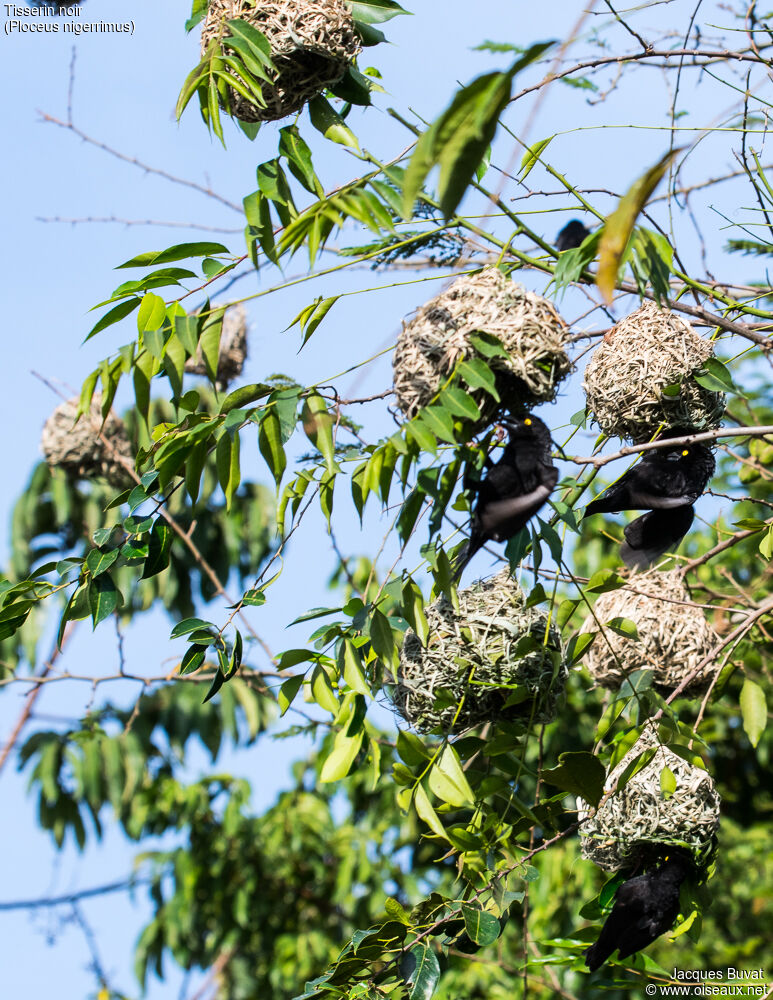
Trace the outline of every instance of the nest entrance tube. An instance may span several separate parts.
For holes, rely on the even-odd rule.
[[[594,606],[594,614],[586,619],[579,631],[589,634],[616,618],[627,619],[637,625],[638,639],[625,638],[607,627],[602,635],[598,635],[583,657],[585,665],[596,683],[607,688],[616,689],[636,670],[652,671],[654,686],[663,694],[669,694],[702,664],[701,669],[683,692],[683,697],[699,697],[708,689],[716,668],[710,654],[719,641],[703,610],[689,603],[690,597],[679,570],[667,571],[650,570],[630,577],[627,588],[602,594]]]
[[[261,107],[230,88],[229,95],[231,110],[236,118],[249,123],[276,121],[300,110],[306,102],[340,79],[361,48],[361,44],[352,15],[344,0],[210,0],[201,36],[202,57],[212,40],[221,36],[224,20],[242,19],[262,33],[268,41],[275,70],[268,72],[272,82],[263,82],[260,90],[267,106]]]
[[[122,459],[133,467],[133,451],[123,422],[111,410],[103,423],[100,394],[94,394],[89,411],[76,421],[79,405],[79,397],[73,397],[56,408],[45,423],[41,438],[41,449],[48,465],[53,468],[62,468],[71,478],[82,479],[104,478],[115,488],[123,488],[134,483]]]
[[[582,856],[609,872],[633,868],[647,859],[655,848],[665,846],[681,847],[688,850],[699,868],[706,868],[714,852],[719,821],[720,798],[709,773],[661,745],[656,725],[648,721],[638,740],[608,776],[604,791],[612,788],[630,763],[644,751],[654,750],[652,757],[621,789],[613,794],[590,816],[587,804],[580,802],[579,813]],[[669,796],[663,791],[661,779],[665,767],[673,774],[677,786]]]
[[[725,407],[725,394],[710,390],[698,384],[693,376],[714,353],[711,342],[699,336],[689,324],[673,313],[647,301],[636,311],[618,322],[594,352],[586,368],[583,382],[588,408],[599,427],[607,434],[641,444],[649,440],[660,430],[681,430],[687,433],[713,429],[719,426]]]
[[[459,614],[443,596],[426,609],[429,632],[426,647],[411,629],[406,633],[392,699],[396,710],[417,732],[455,734],[485,722],[507,721],[540,724],[552,721],[564,689],[567,674],[560,638],[542,610],[525,607],[525,597],[507,569],[486,581],[479,581],[459,593]]]
[[[481,388],[470,392],[482,411],[479,428],[485,427],[498,410],[503,408],[515,413],[524,412],[539,403],[554,400],[560,381],[571,371],[571,364],[564,348],[568,333],[567,325],[550,302],[516,284],[496,269],[490,268],[479,273],[460,277],[436,297],[428,301],[404,327],[398,339],[393,358],[393,383],[398,407],[409,420],[436,396],[459,362],[481,356],[494,373],[500,404]],[[507,352],[508,357],[480,355],[469,337],[477,333],[490,334],[499,340]]]

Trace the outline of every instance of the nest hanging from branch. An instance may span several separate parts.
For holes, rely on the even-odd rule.
[[[118,416],[111,411],[104,422],[101,411],[101,394],[94,394],[88,414],[83,415],[75,423],[80,399],[74,396],[56,408],[45,423],[41,438],[41,449],[48,466],[63,469],[71,478],[82,479],[104,478],[115,488],[125,488],[134,482],[122,458],[133,468],[134,456],[125,426]]]
[[[479,581],[459,593],[459,614],[443,596],[426,609],[429,632],[426,648],[412,630],[407,631],[401,652],[397,681],[391,693],[394,705],[402,717],[419,732],[459,733],[477,725],[499,719],[538,724],[552,721],[564,689],[567,674],[559,635],[552,624],[546,638],[547,616],[537,608],[525,608],[525,597],[507,569],[486,581]]]
[[[720,799],[709,772],[688,762],[660,743],[656,726],[648,722],[639,739],[607,777],[605,792],[612,788],[627,766],[644,751],[657,747],[650,761],[631,778],[621,790],[612,795],[590,816],[586,803],[581,802],[579,812],[582,856],[609,872],[635,867],[641,861],[646,861],[656,846],[679,846],[689,850],[699,869],[708,864],[715,849],[719,818]],[[667,767],[675,779],[676,789],[669,795],[661,788],[661,777]]]
[[[218,391],[224,391],[232,380],[240,375],[248,353],[247,346],[248,327],[245,307],[240,303],[227,309],[224,315],[220,340],[216,380]],[[207,371],[200,344],[195,357],[187,358],[184,368],[186,372],[193,374],[206,375]]]
[[[607,434],[640,443],[650,440],[659,429],[681,429],[686,433],[718,428],[725,408],[725,394],[704,388],[695,381],[694,375],[714,353],[711,343],[697,334],[689,324],[670,311],[660,309],[654,302],[646,301],[639,309],[617,323],[594,352],[585,371],[583,384],[589,409],[596,423]]]
[[[483,358],[494,373],[501,404],[481,388],[471,392],[482,411],[480,427],[486,426],[499,408],[522,412],[541,402],[554,400],[559,382],[572,370],[564,347],[569,329],[551,302],[515,283],[494,268],[459,278],[443,292],[422,306],[415,317],[402,328],[393,357],[393,382],[398,406],[408,420],[433,400],[459,361],[481,356],[469,339],[476,332],[497,337],[508,353],[508,357]]]
[[[606,688],[617,689],[626,677],[638,670],[652,670],[654,686],[663,694],[668,695],[709,656],[719,640],[701,608],[689,605],[690,598],[679,570],[665,572],[650,570],[630,578],[629,585],[641,594],[624,588],[601,595],[594,607],[594,614],[585,619],[580,632],[592,632],[616,618],[628,619],[637,626],[638,640],[626,638],[607,628],[597,637],[584,655],[585,664],[596,683]],[[699,697],[708,690],[716,665],[709,659],[682,694],[687,697]]]
[[[231,88],[229,95],[231,111],[237,119],[253,123],[279,120],[300,110],[305,103],[339,80],[362,47],[350,10],[343,0],[210,0],[201,36],[201,49],[203,57],[212,39],[222,36],[224,20],[243,19],[263,34],[268,40],[275,69],[267,71],[272,82],[262,82],[261,91],[266,106],[262,108]]]

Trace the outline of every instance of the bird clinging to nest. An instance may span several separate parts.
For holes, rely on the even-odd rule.
[[[521,419],[506,419],[501,422],[508,432],[509,439],[499,462],[490,466],[485,477],[477,483],[467,485],[477,493],[469,541],[456,557],[454,566],[455,579],[459,579],[463,570],[474,554],[490,540],[505,541],[515,536],[545,503],[556,485],[558,474],[551,457],[551,435],[546,425],[538,417],[528,416]]]
[[[617,890],[613,909],[607,918],[596,943],[585,951],[586,964],[591,972],[595,971],[617,950],[619,959],[624,959],[645,948],[673,926],[679,912],[679,891],[682,883],[695,869],[688,853],[675,849],[666,854],[659,865],[622,883]]]
[[[621,555],[626,565],[641,568],[649,566],[660,556],[676,547],[689,530],[694,517],[693,503],[703,492],[715,469],[715,460],[711,450],[700,444],[687,446],[674,446],[647,452],[641,461],[590,503],[585,510],[585,517],[598,513],[615,513],[628,510],[644,510],[649,512],[629,523],[624,529],[625,541],[621,547]]]

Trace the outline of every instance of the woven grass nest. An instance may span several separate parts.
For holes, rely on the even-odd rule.
[[[96,393],[92,400],[90,411],[75,422],[79,405],[79,397],[73,397],[56,408],[45,423],[41,438],[41,449],[49,467],[63,469],[70,477],[90,479],[101,476],[118,489],[131,485],[133,481],[121,459],[129,460],[133,468],[133,451],[123,422],[111,411],[103,424],[100,395]]]
[[[599,427],[607,434],[640,443],[650,440],[662,425],[666,429],[679,428],[686,432],[712,429],[718,427],[726,406],[724,394],[701,387],[692,377],[714,353],[711,343],[697,334],[689,324],[670,311],[660,309],[654,302],[646,301],[639,309],[617,323],[594,352],[586,368],[583,383],[589,409]]]
[[[711,777],[707,771],[688,762],[660,743],[656,724],[646,723],[639,739],[607,777],[605,792],[611,788],[631,761],[647,749],[658,747],[652,759],[628,781],[622,790],[613,794],[589,817],[587,804],[580,802],[579,816],[582,855],[603,869],[612,872],[631,867],[648,858],[657,846],[681,846],[689,851],[700,869],[707,865],[715,849],[719,818],[720,799]],[[669,797],[661,790],[661,777],[664,767],[668,767],[675,777],[677,787]]]
[[[545,643],[547,617],[539,608],[524,608],[525,597],[507,569],[486,581],[479,581],[459,593],[460,612],[456,614],[448,600],[443,596],[426,609],[429,632],[426,648],[412,630],[407,631],[402,648],[397,680],[391,695],[399,714],[418,732],[459,733],[477,725],[499,719],[539,724],[553,720],[567,675],[559,636],[552,624]]]
[[[626,677],[638,670],[652,670],[654,687],[664,694],[669,694],[707,658],[719,640],[701,608],[689,605],[691,599],[684,584],[679,569],[666,572],[650,570],[630,577],[629,586],[635,590],[622,589],[602,594],[594,606],[595,617],[589,616],[582,625],[580,632],[592,632],[615,618],[625,618],[635,623],[639,640],[628,639],[609,629],[597,637],[584,656],[585,665],[596,683],[606,688],[617,689]],[[684,691],[686,697],[696,697],[705,693],[713,677],[715,666],[710,660]]]
[[[247,342],[248,328],[246,311],[241,303],[227,309],[224,315],[220,340],[216,382],[219,391],[223,391],[233,379],[241,374],[247,355]],[[196,356],[187,359],[184,367],[186,372],[201,375],[207,374],[200,344]]]
[[[393,381],[398,407],[408,420],[432,401],[458,362],[476,356],[477,351],[468,338],[477,331],[498,337],[510,357],[484,358],[494,372],[502,406],[513,412],[522,412],[541,402],[554,400],[559,382],[572,370],[564,347],[569,329],[553,305],[542,297],[523,288],[494,268],[472,275],[460,277],[444,291],[421,307],[415,317],[405,325],[398,339],[393,358]],[[482,410],[481,427],[486,426],[498,408],[493,398],[481,388],[471,394]]]
[[[209,0],[207,15],[202,29],[201,48],[203,56],[212,39],[221,33],[223,20],[242,19],[260,31],[268,39],[275,68],[272,83],[264,82],[260,90],[267,106],[261,108],[232,89],[229,95],[232,114],[240,120],[253,123],[279,120],[300,110],[306,102],[340,79],[362,46],[350,11],[344,0]]]

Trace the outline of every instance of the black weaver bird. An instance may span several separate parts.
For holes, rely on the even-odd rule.
[[[517,534],[543,505],[555,487],[559,475],[551,456],[551,438],[549,429],[539,418],[528,416],[522,419],[508,419],[501,422],[508,432],[509,438],[499,462],[490,465],[484,478],[476,483],[465,482],[466,488],[478,494],[471,522],[470,538],[454,561],[454,577],[458,580],[464,568],[477,551],[489,541],[505,541]]]
[[[579,220],[573,219],[561,229],[556,238],[556,249],[560,252],[578,247],[580,246],[586,237],[590,235],[590,230],[582,223]]]
[[[646,510],[650,512],[636,519],[624,528],[625,541],[621,547],[621,555],[627,566],[647,567],[666,552],[674,549],[689,530],[694,516],[693,502],[702,494],[715,469],[715,460],[711,450],[699,444],[687,446],[675,446],[646,452],[642,460],[622,476],[619,480],[598,496],[586,507],[584,518],[597,513],[614,513],[630,510]]]
[[[676,852],[667,854],[658,866],[621,884],[616,893],[614,906],[603,927],[596,943],[585,951],[585,962],[591,973],[597,969],[617,950],[619,959],[626,958],[646,947],[672,927],[679,912],[679,889],[682,882],[695,868],[686,853]]]

